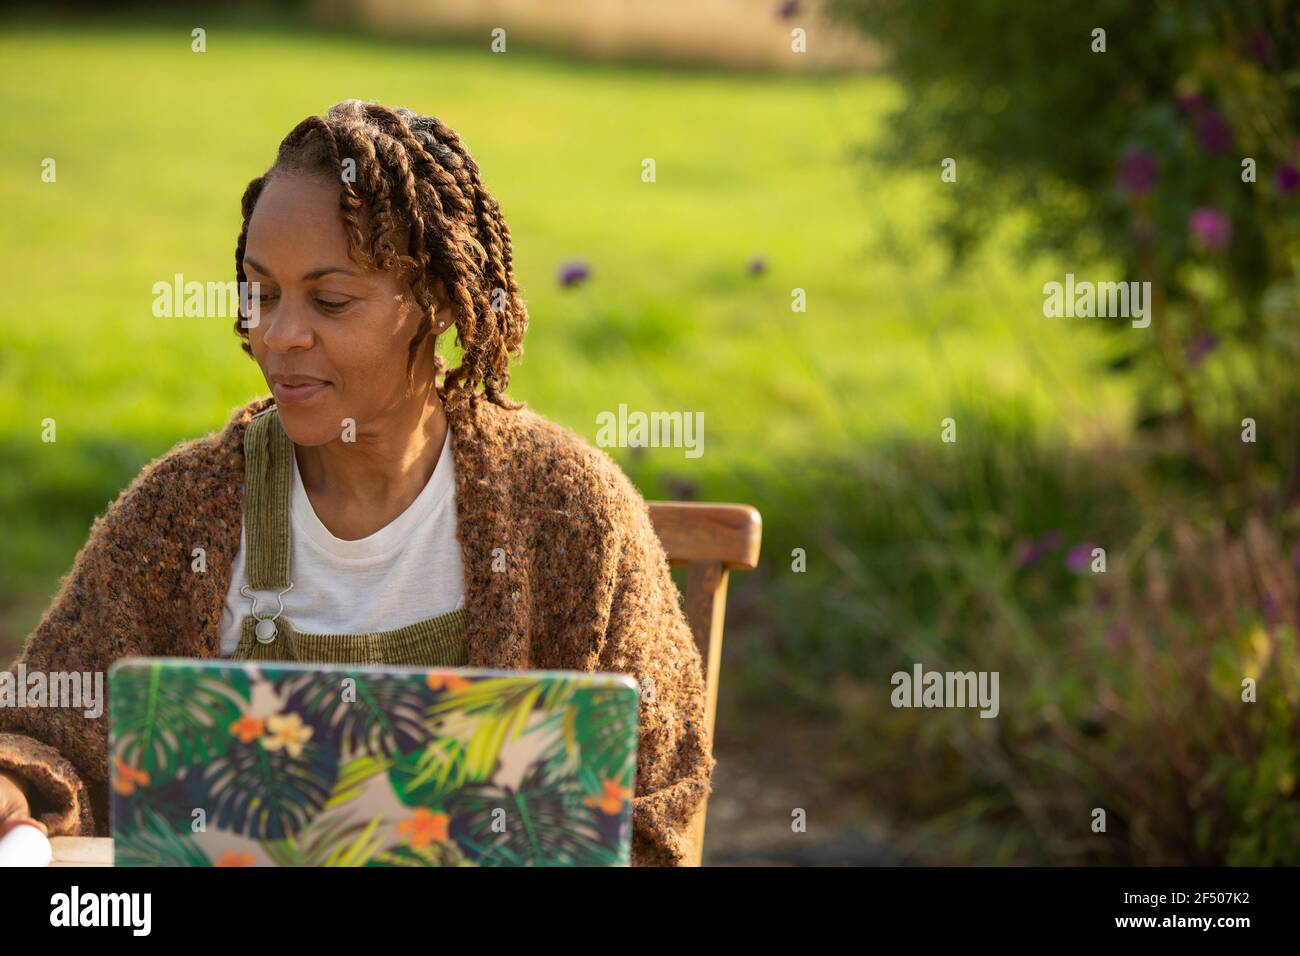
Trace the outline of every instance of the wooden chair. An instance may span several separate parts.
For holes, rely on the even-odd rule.
[[[694,634],[704,667],[706,687],[706,727],[711,753],[716,713],[728,577],[730,571],[749,571],[758,564],[761,542],[761,516],[755,508],[744,504],[696,503],[653,501],[649,503],[651,518],[672,567],[686,566],[685,614]],[[707,797],[697,813],[692,829],[695,852],[691,864],[698,867],[701,862],[707,805]]]
[[[716,711],[728,577],[731,570],[751,571],[758,563],[761,541],[761,517],[754,507],[740,504],[651,501],[649,505],[652,522],[673,567],[688,567],[684,611],[699,648],[706,678],[706,727],[711,753]],[[108,838],[53,837],[54,866],[112,866],[112,841]],[[692,829],[695,850],[691,865],[700,866],[707,808],[707,797],[697,813]]]

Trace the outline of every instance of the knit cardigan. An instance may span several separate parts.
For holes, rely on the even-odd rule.
[[[577,435],[527,409],[509,410],[478,396],[445,403],[456,479],[457,533],[463,557],[469,667],[630,673],[647,693],[642,693],[633,812],[631,865],[684,865],[691,854],[690,820],[709,791],[714,762],[704,723],[705,698],[701,660],[644,499],[613,460]],[[219,657],[220,621],[239,544],[245,496],[243,434],[253,415],[273,402],[268,396],[239,409],[221,431],[179,445],[149,465],[94,523],[85,545],[11,671],[106,672],[115,660],[130,656]],[[0,765],[26,782],[35,814],[54,835],[108,835],[107,718],[87,719],[78,708],[0,707]],[[206,572],[192,570],[194,548],[206,551]]]

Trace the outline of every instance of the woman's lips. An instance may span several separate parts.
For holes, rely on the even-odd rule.
[[[331,385],[327,382],[309,382],[311,383],[294,384],[276,383],[272,385],[273,394],[278,404],[288,404],[304,402],[312,398]]]

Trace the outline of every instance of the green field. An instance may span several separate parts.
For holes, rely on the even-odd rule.
[[[1064,269],[1024,270],[1007,252],[1011,225],[989,224],[1000,236],[971,267],[951,275],[927,229],[939,189],[939,157],[917,157],[915,170],[876,169],[860,155],[864,146],[889,133],[882,120],[898,93],[883,78],[761,76],[573,63],[532,55],[404,45],[253,28],[209,28],[206,54],[191,53],[188,29],[126,27],[82,32],[9,24],[0,40],[7,103],[0,162],[8,269],[0,359],[0,649],[15,647],[34,624],[95,515],[144,462],[180,440],[219,428],[231,408],[262,392],[260,377],[223,319],[155,319],[150,287],[178,273],[201,281],[230,279],[241,190],[268,163],[281,136],[303,117],[353,96],[436,114],[461,132],[513,228],[516,265],[533,322],[510,393],[594,440],[597,413],[618,408],[704,411],[705,455],[687,460],[680,449],[648,450],[636,473],[648,496],[666,494],[663,476],[692,482],[702,496],[761,501],[742,475],[777,473],[796,482],[803,462],[904,436],[929,441],[963,395],[1015,402],[1053,429],[1085,418],[1108,426],[1121,420],[1126,398],[1096,382],[1104,344],[1083,322],[1043,320],[1041,286]],[[594,277],[576,291],[559,288],[555,270],[570,257],[590,263]],[[57,160],[57,183],[40,181],[44,157]],[[57,443],[40,443],[41,422],[57,422]],[[806,289],[807,312],[791,312],[793,288]],[[642,159],[657,163],[657,182],[642,182]],[[767,514],[770,526],[797,525],[798,516]],[[769,268],[753,277],[745,265],[761,254]]]

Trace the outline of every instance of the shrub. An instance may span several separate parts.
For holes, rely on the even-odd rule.
[[[1108,263],[1128,280],[1152,281],[1155,306],[1152,327],[1140,333],[1119,321],[1114,369],[1142,373],[1140,423],[1156,429],[1176,425],[1184,449],[1202,472],[1218,480],[1238,474],[1251,460],[1223,455],[1223,430],[1251,413],[1258,396],[1280,392],[1296,397],[1300,339],[1294,320],[1300,297],[1300,1],[1243,4],[1227,0],[1102,0],[1087,4],[1028,4],[1014,0],[981,0],[969,4],[917,3],[908,0],[830,0],[830,10],[880,41],[906,94],[878,151],[890,162],[932,170],[938,188],[941,159],[957,159],[958,179],[941,190],[949,208],[939,234],[959,260],[1008,209],[1029,214],[1028,251],[1049,251],[1066,264]],[[1295,448],[1300,431],[1288,421],[1286,447]],[[1095,52],[1097,29],[1105,30],[1105,52]]]

